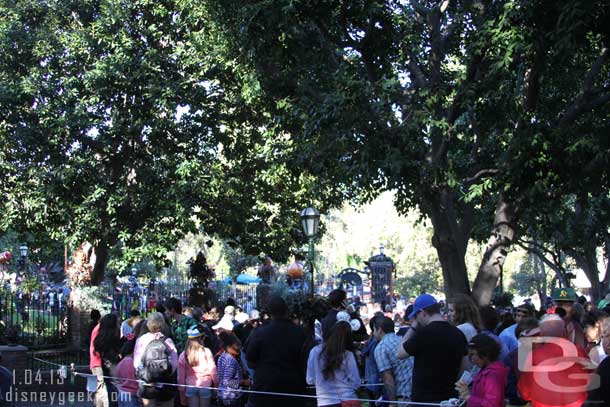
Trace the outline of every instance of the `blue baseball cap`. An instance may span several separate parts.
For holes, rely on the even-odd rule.
[[[417,297],[414,303],[413,307],[413,311],[409,314],[408,318],[410,319],[414,317],[420,311],[433,305],[437,304],[437,300],[431,295],[427,294],[422,294]]]

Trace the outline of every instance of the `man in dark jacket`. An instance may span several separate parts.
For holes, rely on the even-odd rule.
[[[323,341],[326,341],[330,336],[332,329],[337,321],[336,317],[338,312],[345,310],[347,303],[346,298],[347,296],[345,291],[341,289],[335,289],[329,293],[328,298],[331,308],[321,322],[322,327],[322,331]]]
[[[257,391],[296,394],[305,394],[306,387],[305,378],[305,368],[302,361],[308,359],[302,357],[301,353],[304,347],[306,336],[302,329],[288,320],[288,308],[286,302],[280,297],[274,296],[269,299],[267,309],[273,321],[252,331],[248,340],[246,355],[248,366],[255,370],[253,390]],[[305,399],[300,397],[279,396],[252,394],[249,399],[254,407],[300,407],[305,405]]]

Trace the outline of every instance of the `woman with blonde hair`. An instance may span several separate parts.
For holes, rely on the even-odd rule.
[[[147,332],[140,336],[136,341],[133,357],[133,361],[137,377],[147,383],[139,383],[138,394],[144,407],[152,406],[173,407],[176,392],[175,385],[165,385],[159,383],[175,383],[175,375],[178,363],[178,359],[176,347],[172,339],[167,337],[163,332],[167,332],[167,327],[163,314],[157,312],[148,316],[146,323]],[[157,369],[165,364],[165,371],[160,373]],[[153,357],[155,364],[149,364]]]
[[[212,394],[210,387],[217,387],[218,383],[218,378],[216,365],[212,351],[204,346],[205,334],[197,328],[192,328],[187,331],[188,340],[184,351],[180,354],[178,362],[178,381],[181,404],[191,407],[209,407]],[[195,387],[184,387],[186,386],[197,386]]]
[[[466,337],[467,341],[469,341],[483,329],[483,326],[479,310],[472,298],[464,294],[458,294],[448,301],[448,313],[449,321],[459,329]]]

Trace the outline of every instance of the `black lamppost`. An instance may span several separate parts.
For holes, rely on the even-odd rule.
[[[20,263],[23,273],[25,277],[27,273],[27,261],[28,253],[29,249],[27,245],[23,244],[25,245],[20,246],[19,249],[21,257],[21,261]]]
[[[301,211],[300,216],[303,229],[305,235],[308,239],[308,255],[309,271],[311,274],[311,286],[310,290],[312,295],[314,295],[314,263],[315,257],[314,240],[318,232],[320,214],[318,210],[312,207],[309,207]]]

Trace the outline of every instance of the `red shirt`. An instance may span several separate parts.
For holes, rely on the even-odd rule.
[[[94,342],[99,332],[100,324],[98,323],[92,331],[89,351],[90,355],[90,368],[92,371],[94,367],[102,367],[102,359],[99,353],[95,351],[94,346]]]

